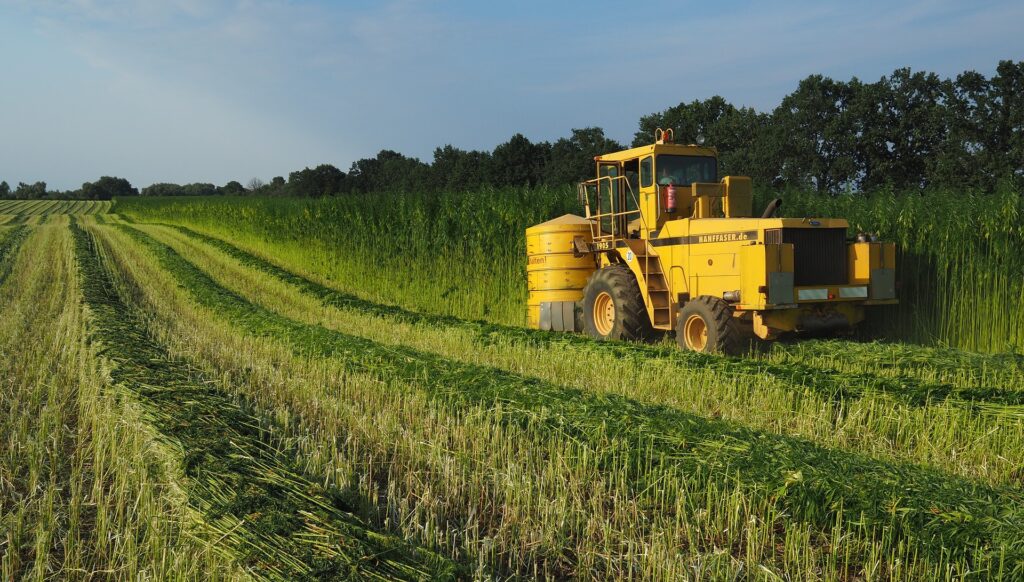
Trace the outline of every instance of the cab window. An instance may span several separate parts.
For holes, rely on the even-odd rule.
[[[640,179],[641,187],[649,187],[653,185],[654,179],[653,156],[649,156],[642,159],[640,163]]]
[[[714,157],[706,156],[658,155],[656,159],[657,181],[660,186],[674,185],[679,186],[688,186],[695,182],[717,182],[717,161]]]
[[[622,193],[625,197],[623,210],[627,212],[634,212],[639,210],[637,196],[639,195],[640,179],[638,174],[639,166],[639,160],[635,159],[623,162],[623,170],[630,188]]]
[[[598,185],[599,195],[599,212],[602,216],[600,220],[600,229],[603,234],[613,234],[611,213],[618,210],[615,206],[615,200],[618,196],[619,190],[618,180],[613,179],[619,175],[618,166],[614,164],[601,164],[599,167],[599,177],[611,177],[613,180],[601,180]]]

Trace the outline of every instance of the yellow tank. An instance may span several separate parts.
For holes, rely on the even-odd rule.
[[[526,242],[528,261],[527,271],[529,296],[527,311],[528,326],[532,328],[554,329],[562,326],[558,324],[553,326],[546,317],[542,327],[541,303],[549,304],[546,309],[564,309],[567,316],[572,303],[581,300],[588,277],[596,268],[593,256],[588,254],[582,257],[575,257],[573,251],[573,239],[581,235],[587,243],[591,241],[591,222],[582,217],[568,214],[526,229]],[[561,321],[561,312],[554,318]]]

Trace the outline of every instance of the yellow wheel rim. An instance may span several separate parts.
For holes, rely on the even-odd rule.
[[[616,311],[613,299],[609,293],[605,292],[601,292],[595,299],[593,306],[593,319],[597,332],[603,336],[608,336],[611,332],[615,322]]]
[[[708,341],[707,325],[699,315],[695,314],[689,316],[684,325],[684,337],[687,347],[693,351],[702,352],[706,349]]]

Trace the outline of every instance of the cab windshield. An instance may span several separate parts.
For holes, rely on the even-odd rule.
[[[656,159],[656,171],[658,185],[665,186],[670,184],[678,186],[688,186],[695,182],[717,182],[717,161],[714,157],[704,156],[658,155]]]

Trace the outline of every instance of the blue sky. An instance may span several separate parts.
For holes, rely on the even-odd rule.
[[[387,147],[429,161],[434,147],[448,143],[467,149],[489,149],[519,131],[536,141],[557,139],[576,127],[599,125],[612,137],[629,142],[641,115],[718,93],[734,103],[769,111],[809,73],[874,80],[901,66],[953,76],[968,68],[991,75],[999,59],[1024,59],[1024,1],[821,2],[797,0],[781,2],[497,2],[213,0],[0,0],[0,178],[10,182],[44,180],[53,188],[74,188],[101,175],[124,176],[139,187],[160,181],[184,182],[265,179],[326,161],[346,170],[352,161]]]

